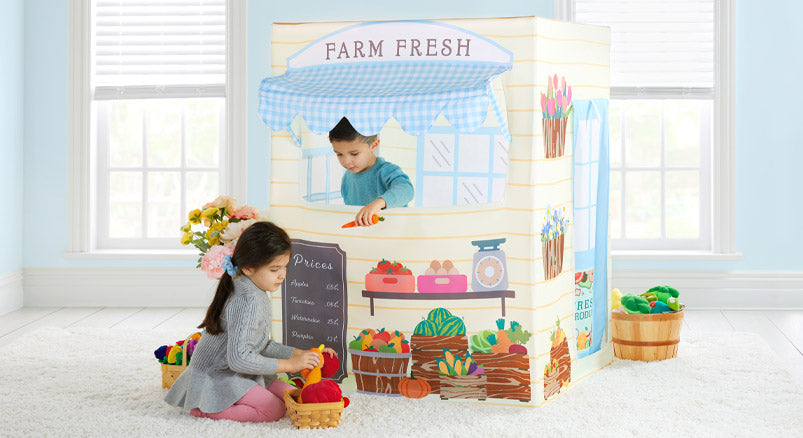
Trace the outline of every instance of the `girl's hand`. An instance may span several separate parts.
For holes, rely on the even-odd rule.
[[[324,354],[329,354],[335,357],[337,357],[337,352],[331,348],[329,347],[325,347],[322,352]]]
[[[291,372],[298,372],[304,369],[311,369],[321,365],[320,357],[315,351],[296,349],[289,360],[291,368]]]

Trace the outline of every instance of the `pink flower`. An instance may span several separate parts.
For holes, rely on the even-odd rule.
[[[555,112],[554,105],[554,100],[552,99],[548,99],[548,101],[547,108],[549,117],[551,117],[553,116]]]
[[[542,112],[545,113],[547,112],[547,107],[546,109],[547,103],[547,99],[546,95],[542,93],[540,101]]]
[[[572,91],[572,90],[570,86],[568,87],[567,100],[567,107],[570,103],[571,105]]]
[[[556,111],[558,108],[562,109],[563,107],[563,97],[562,93],[558,92],[556,98],[557,103],[556,104]]]
[[[225,230],[223,230],[220,236],[222,241],[225,246],[229,246],[233,248],[236,244],[237,240],[245,229],[249,226],[257,221],[256,219],[249,219],[242,221],[229,223]]]
[[[233,254],[234,248],[220,245],[214,245],[206,252],[201,261],[201,268],[207,275],[211,279],[218,279],[222,276],[224,271],[221,264],[225,256]]]
[[[558,87],[558,79],[557,74],[554,74],[554,75],[553,79],[554,87],[557,91]]]
[[[227,195],[219,195],[216,199],[203,205],[203,209],[214,207],[226,210],[227,213],[237,208],[237,200]]]
[[[230,214],[232,218],[236,218],[242,220],[254,219],[259,218],[259,211],[255,208],[247,205],[243,205],[232,210]]]

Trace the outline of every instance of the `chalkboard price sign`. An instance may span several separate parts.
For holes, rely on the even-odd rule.
[[[347,351],[346,329],[347,325],[346,254],[337,244],[315,242],[298,239],[292,239],[292,252],[285,280],[282,286],[283,326],[283,344],[302,349],[308,349],[324,345],[332,348],[337,352],[341,367],[331,379],[340,382],[346,377]]]

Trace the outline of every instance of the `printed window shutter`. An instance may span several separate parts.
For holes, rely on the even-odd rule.
[[[125,89],[145,90],[157,93],[184,88],[189,95],[210,96],[224,96],[226,73],[226,0],[95,0],[93,13],[94,19],[93,47],[94,51],[94,90],[96,99],[119,93]]]
[[[611,87],[659,87],[714,88],[714,50],[715,44],[714,13],[715,9],[714,0],[692,0],[676,1],[654,0],[575,0],[575,22],[611,26]]]

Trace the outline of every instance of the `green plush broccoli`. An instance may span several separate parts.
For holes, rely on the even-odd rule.
[[[651,310],[648,300],[641,296],[631,295],[625,295],[621,297],[621,304],[624,308],[629,314],[649,314]]]
[[[679,310],[680,304],[678,299],[679,293],[677,289],[667,286],[655,286],[644,293],[640,295],[649,301],[659,301],[666,304],[674,311]]]

